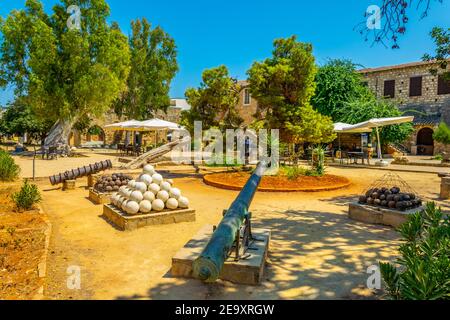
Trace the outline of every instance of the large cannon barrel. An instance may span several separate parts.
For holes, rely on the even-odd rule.
[[[234,243],[238,231],[243,223],[248,212],[249,207],[255,194],[268,163],[267,161],[261,161],[235,200],[227,211],[222,220],[212,235],[210,240],[200,255],[193,263],[193,270],[194,276],[206,282],[213,282],[218,279],[222,268]]]
[[[51,184],[54,185],[62,183],[67,180],[73,180],[81,177],[90,175],[112,168],[112,164],[111,160],[106,160],[92,164],[75,169],[70,170],[49,177]]]

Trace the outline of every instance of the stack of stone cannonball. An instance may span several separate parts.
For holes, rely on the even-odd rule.
[[[411,193],[405,193],[401,192],[400,188],[396,187],[389,188],[385,187],[380,188],[374,188],[367,191],[366,194],[359,197],[359,203],[374,206],[390,208],[391,209],[403,211],[419,207],[422,205],[422,200],[417,198],[415,194]]]
[[[145,165],[142,174],[135,180],[128,181],[127,185],[121,186],[118,191],[111,196],[111,203],[125,212],[130,215],[142,214],[161,211],[165,209],[173,210],[179,208],[184,209],[189,207],[189,202],[187,198],[182,195],[180,190],[174,187],[172,179],[164,179],[161,174],[157,173],[152,165]]]
[[[94,186],[94,190],[101,192],[117,192],[121,186],[126,186],[128,183],[132,178],[131,176],[123,174],[124,173],[115,173],[111,175],[104,175],[97,179],[97,181]]]

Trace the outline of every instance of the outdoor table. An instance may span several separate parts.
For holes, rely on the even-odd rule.
[[[354,164],[357,164],[357,158],[361,158],[362,160],[362,164],[364,164],[364,152],[347,152],[347,153],[349,157],[349,158],[353,158],[354,160]]]

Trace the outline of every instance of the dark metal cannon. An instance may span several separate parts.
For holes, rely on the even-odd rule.
[[[65,182],[67,180],[74,180],[78,178],[98,173],[98,172],[106,170],[112,168],[112,162],[109,160],[102,161],[75,169],[66,171],[62,173],[55,175],[49,177],[51,184],[54,185]]]
[[[224,211],[224,217],[213,233],[210,240],[198,258],[193,263],[193,273],[195,277],[207,282],[213,282],[218,279],[222,268],[226,260],[234,253],[236,259],[245,258],[246,252],[252,241],[259,241],[252,236],[250,223],[251,215],[248,210],[253,198],[260,183],[262,176],[268,165],[267,161],[261,161],[237,197],[228,210]]]

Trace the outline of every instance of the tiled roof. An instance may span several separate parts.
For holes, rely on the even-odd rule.
[[[414,62],[396,65],[378,67],[374,68],[368,68],[357,70],[357,72],[362,73],[368,73],[385,71],[397,69],[409,68],[414,67],[427,65],[431,65],[435,63],[434,61],[429,61],[431,62],[425,61],[417,61],[419,62]],[[450,59],[447,60],[450,62]]]

